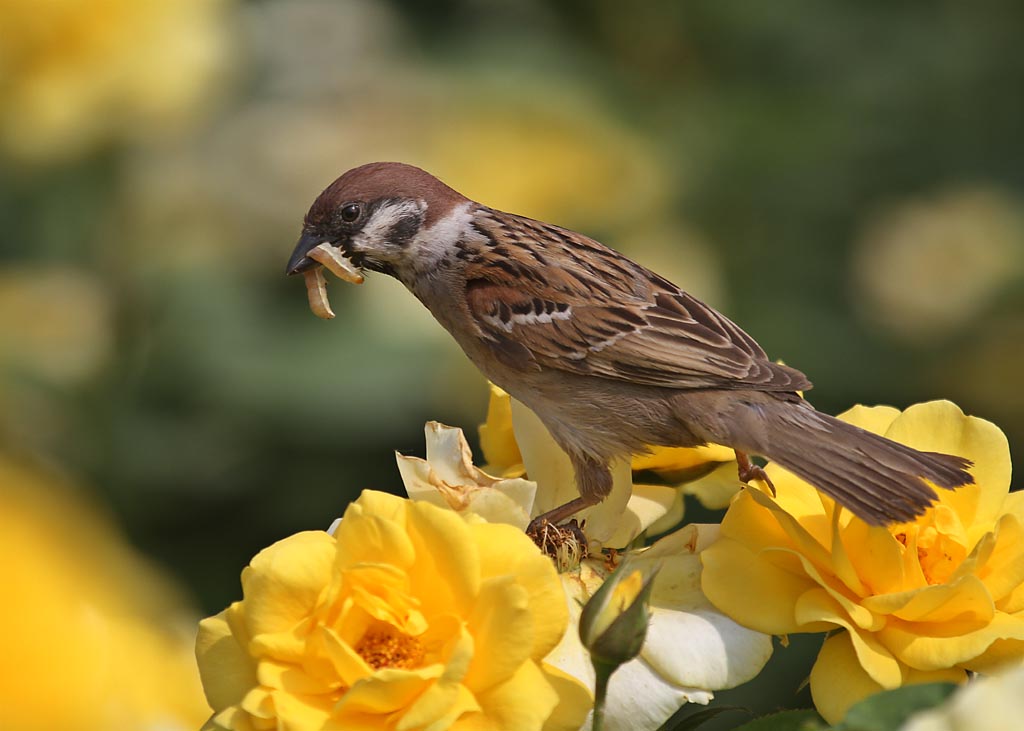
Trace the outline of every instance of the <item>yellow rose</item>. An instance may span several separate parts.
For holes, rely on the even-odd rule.
[[[260,552],[242,574],[243,600],[201,623],[197,654],[207,697],[215,712],[206,728],[253,729],[576,729],[584,721],[592,699],[583,685],[541,661],[563,636],[568,618],[562,586],[552,564],[522,532],[508,525],[463,520],[453,511],[368,490],[346,510],[335,535],[312,531],[291,536]]]
[[[960,455],[972,460],[976,484],[953,491],[941,491],[938,503],[913,523],[872,528],[803,481],[774,465],[767,467],[779,495],[774,499],[759,490],[746,490],[733,502],[722,524],[720,539],[703,552],[705,593],[713,603],[743,625],[771,634],[843,630],[827,638],[810,675],[815,704],[826,719],[836,723],[854,702],[874,692],[909,683],[964,679],[967,670],[984,672],[1006,663],[1021,663],[1024,650],[1024,493],[1009,494],[1010,466],[1007,439],[993,423],[965,415],[951,402],[917,404],[902,413],[890,407],[855,407],[842,416],[844,420],[918,449]]]

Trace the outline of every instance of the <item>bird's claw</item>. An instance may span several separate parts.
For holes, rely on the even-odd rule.
[[[560,572],[574,568],[589,555],[588,541],[578,521],[574,518],[561,525],[556,525],[542,515],[531,521],[526,530],[527,536],[547,555],[552,558]]]
[[[773,498],[776,497],[776,490],[774,485],[762,467],[753,463],[745,453],[737,451],[736,453],[738,468],[738,475],[741,482],[748,483],[752,480],[758,480],[764,483],[768,488]]]

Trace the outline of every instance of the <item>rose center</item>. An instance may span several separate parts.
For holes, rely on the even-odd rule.
[[[366,632],[354,649],[374,670],[389,667],[409,669],[418,667],[422,664],[425,654],[423,646],[417,638],[392,629],[373,629]]]
[[[932,526],[925,526],[914,531],[918,563],[927,582],[931,585],[946,583],[959,565],[966,557],[966,548],[957,540]],[[904,531],[894,536],[905,548],[908,544],[908,534]]]

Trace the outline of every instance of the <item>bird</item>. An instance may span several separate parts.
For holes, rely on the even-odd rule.
[[[973,482],[969,460],[953,455],[918,451],[817,411],[801,394],[813,385],[801,371],[769,359],[762,347],[734,322],[655,272],[581,233],[476,203],[418,167],[398,162],[374,162],[350,169],[330,184],[314,201],[303,219],[300,237],[287,263],[286,274],[304,274],[313,311],[326,318],[333,316],[326,298],[324,268],[349,282],[362,282],[364,270],[394,276],[421,302],[486,377],[534,412],[572,462],[579,496],[540,517],[556,524],[605,499],[612,489],[611,463],[658,446],[724,445],[735,449],[740,480],[761,479],[775,492],[766,472],[749,458],[756,454],[794,473],[873,526],[907,522],[924,513],[937,498],[936,488],[953,489]]]

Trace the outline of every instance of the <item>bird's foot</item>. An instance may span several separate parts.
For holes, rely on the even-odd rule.
[[[580,523],[575,519],[561,525],[558,524],[576,513],[594,504],[593,500],[580,497],[533,518],[525,532],[543,552],[554,560],[560,571],[575,567],[589,555],[588,544]]]
[[[549,522],[541,516],[530,523],[526,532],[538,547],[555,562],[557,570],[561,573],[576,568],[589,554],[588,542],[581,526],[575,518],[562,525],[558,525]]]
[[[741,482],[748,483],[752,480],[758,480],[763,482],[768,488],[772,496],[776,497],[776,490],[774,485],[762,467],[751,462],[749,456],[743,452],[737,450],[735,451],[738,467],[738,475]]]

